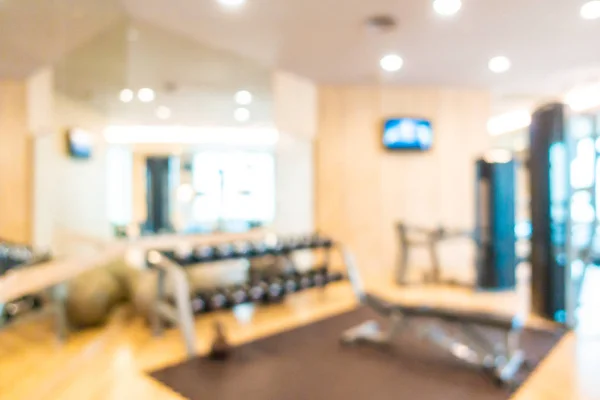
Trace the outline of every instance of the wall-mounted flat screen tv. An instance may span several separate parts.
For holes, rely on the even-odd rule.
[[[83,159],[87,159],[91,157],[92,149],[92,136],[90,133],[83,130],[74,128],[67,131],[67,143],[68,151],[69,155],[75,158]]]
[[[387,119],[384,123],[383,139],[382,139],[384,147],[391,150],[410,150],[425,151],[430,149],[433,143],[433,131],[431,121],[419,118],[393,118]]]

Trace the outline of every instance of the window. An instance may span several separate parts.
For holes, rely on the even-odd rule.
[[[132,220],[132,187],[133,183],[132,176],[133,161],[132,152],[127,148],[111,146],[108,150],[107,155],[107,208],[108,220],[115,225],[121,226],[129,224]]]

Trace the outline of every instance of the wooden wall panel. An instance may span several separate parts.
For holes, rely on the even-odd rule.
[[[451,228],[473,229],[474,220],[474,159],[488,148],[485,126],[489,113],[490,100],[488,92],[427,88],[336,87],[330,86],[320,89],[320,123],[317,139],[316,166],[316,192],[317,227],[340,240],[353,249],[362,268],[371,274],[391,276],[397,253],[396,221],[403,220],[409,223],[433,228],[441,224]],[[430,118],[434,125],[435,137],[434,148],[427,153],[387,152],[381,147],[381,132],[383,119],[396,116],[412,116]],[[472,244],[467,240],[459,240],[441,247],[443,266],[448,275],[460,279],[472,278],[473,273]],[[415,253],[414,265],[425,267],[429,265],[427,252]]]
[[[32,177],[32,143],[28,133],[27,98],[27,89],[24,82],[1,81],[0,86],[0,238],[29,243],[32,231],[31,226],[32,204],[31,199]]]

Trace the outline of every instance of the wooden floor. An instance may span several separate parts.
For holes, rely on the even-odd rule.
[[[147,377],[143,372],[183,360],[184,350],[177,330],[167,331],[163,337],[153,338],[142,321],[132,317],[125,308],[116,312],[107,327],[73,335],[65,345],[58,344],[50,332],[50,321],[42,321],[14,326],[0,333],[0,399],[27,399],[46,400],[127,399],[162,400],[181,399],[178,395]],[[237,310],[199,318],[196,324],[199,349],[206,352],[211,334],[211,322],[215,317],[225,322],[229,336],[234,343],[241,343],[297,326],[351,309],[356,305],[351,289],[345,282],[330,286],[323,291],[315,289],[292,296],[282,305],[255,308],[250,306]],[[568,334],[515,396],[516,400],[541,400],[600,399],[600,336],[591,330],[585,333]],[[428,288],[400,289],[380,283],[376,290],[392,298],[410,301],[469,307],[508,312],[516,306],[516,296],[512,293],[474,293],[464,290],[445,288]]]

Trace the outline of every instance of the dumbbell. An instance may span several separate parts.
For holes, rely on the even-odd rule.
[[[233,251],[236,257],[243,257],[243,258],[251,256],[253,250],[252,245],[250,242],[236,242],[233,246]]]
[[[271,303],[277,303],[283,301],[286,293],[283,281],[277,278],[272,280],[268,283],[268,287],[266,295],[265,300]]]
[[[8,303],[4,306],[1,318],[4,322],[8,322],[25,314],[31,311],[39,309],[42,307],[42,301],[40,297],[36,296],[28,295]]]
[[[225,243],[215,247],[215,259],[221,260],[231,258],[233,257],[235,253],[233,245],[229,243]]]
[[[327,278],[328,282],[336,282],[341,281],[345,278],[344,277],[343,273],[339,272],[332,272],[328,274]]]
[[[249,295],[248,293],[249,287],[246,285],[242,286],[237,286],[229,288],[224,289],[224,294],[226,295],[229,305],[233,306],[245,303],[249,301]]]
[[[199,292],[192,296],[191,303],[192,309],[194,313],[195,314],[199,314],[208,311],[208,297],[206,293]]]
[[[277,238],[277,240],[275,243],[267,244],[266,247],[266,253],[269,254],[277,255],[281,254],[284,250],[284,244],[281,239],[282,238]]]
[[[293,293],[299,290],[299,284],[293,275],[285,275],[287,276],[282,276],[281,279],[283,282],[283,286],[285,290],[286,293]]]
[[[268,251],[267,248],[266,244],[263,242],[255,242],[250,244],[251,248],[250,252],[250,256],[262,256],[266,255]]]
[[[333,243],[331,239],[319,236],[320,235],[316,234],[312,236],[310,246],[312,248],[328,248],[332,247]]]
[[[327,268],[323,267],[319,267],[321,268],[316,268],[310,271],[309,273],[311,276],[312,281],[314,286],[319,287],[323,287],[328,283]]]
[[[269,287],[267,283],[261,280],[251,285],[248,291],[248,295],[250,300],[254,302],[260,302],[264,300],[267,294]]]
[[[173,256],[172,259],[177,263],[183,266],[193,264],[195,261],[194,255],[192,250],[188,249],[177,249],[173,252]]]
[[[307,272],[303,273],[298,273],[296,276],[296,281],[298,285],[299,290],[304,290],[310,288],[314,286],[314,282],[310,273],[311,272]]]
[[[223,291],[219,289],[214,289],[216,290],[211,291],[208,297],[210,310],[215,311],[228,308],[229,304],[227,294]]]
[[[214,260],[215,258],[215,249],[211,246],[198,246],[194,251],[194,258],[196,262],[209,262]]]

